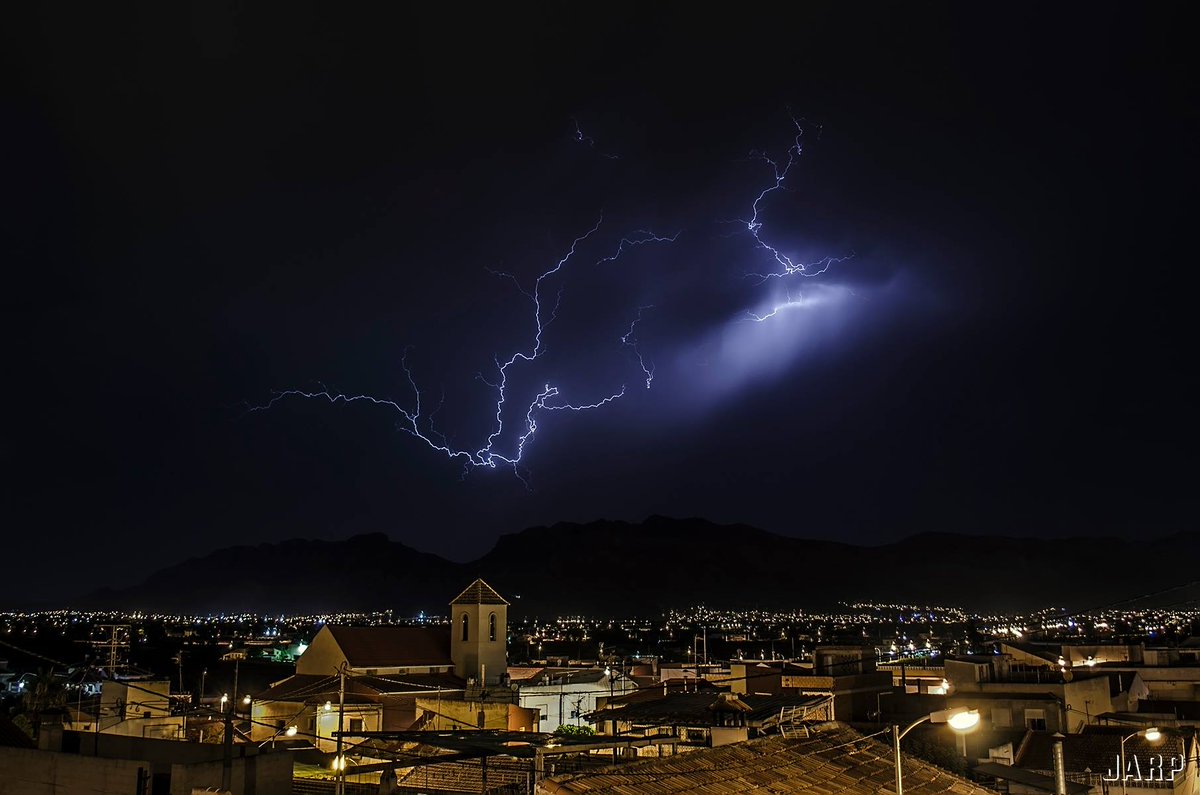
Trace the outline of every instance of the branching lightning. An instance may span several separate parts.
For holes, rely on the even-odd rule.
[[[575,133],[574,137],[576,141],[587,144],[593,150],[598,154],[608,159],[615,160],[620,159],[618,155],[613,154],[602,151],[598,148],[594,137],[585,134],[578,120],[572,118],[575,128]]]
[[[547,282],[561,272],[576,255],[580,247],[600,229],[603,219],[602,215],[589,230],[574,239],[566,253],[555,263],[536,278],[531,289],[525,288],[516,276],[508,272],[489,271],[495,275],[510,280],[532,304],[533,334],[529,348],[515,351],[505,360],[494,358],[498,378],[491,380],[478,373],[478,378],[495,391],[496,400],[491,414],[494,426],[482,446],[474,449],[453,446],[442,433],[435,429],[432,420],[441,405],[428,415],[423,415],[422,394],[407,360],[407,349],[400,362],[413,394],[411,409],[395,401],[364,394],[350,395],[323,388],[317,392],[294,389],[275,392],[266,404],[250,408],[251,412],[264,410],[289,397],[323,399],[331,403],[365,402],[390,408],[401,416],[398,428],[422,441],[431,449],[464,464],[464,474],[474,468],[508,466],[529,487],[520,467],[525,452],[538,430],[538,414],[543,411],[563,411],[582,412],[600,408],[623,397],[627,393],[624,385],[612,393],[584,403],[558,402],[561,392],[558,387],[548,383],[534,396],[523,412],[523,424],[511,449],[501,450],[500,441],[505,429],[505,412],[509,397],[509,370],[520,362],[532,363],[545,353],[544,333],[557,316],[563,292],[562,286],[556,291],[553,306],[544,305],[543,290]],[[620,239],[614,251],[596,261],[597,266],[610,263],[621,257],[628,249],[647,244],[674,242],[680,233],[670,236],[659,236],[645,230],[636,230]],[[647,367],[632,332],[642,314],[639,308],[637,318],[621,338],[621,344],[634,350],[649,388],[654,371]]]
[[[791,119],[796,132],[792,144],[786,152],[786,160],[782,162],[761,149],[750,152],[750,158],[766,163],[773,172],[773,183],[764,188],[753,200],[751,218],[739,220],[753,237],[758,248],[765,249],[777,265],[778,269],[762,273],[752,272],[745,275],[757,279],[759,285],[771,279],[783,279],[794,276],[811,277],[822,275],[832,266],[853,258],[853,253],[842,257],[827,256],[812,262],[802,262],[794,260],[774,245],[765,240],[762,234],[761,206],[771,193],[781,190],[787,190],[785,183],[793,167],[803,153],[803,139],[805,131],[805,120],[792,115]],[[759,323],[769,319],[790,307],[803,306],[803,295],[798,291],[794,298],[790,287],[785,289],[786,300],[773,306],[770,311],[762,314],[747,312],[749,318]]]
[[[426,414],[423,395],[410,366],[406,349],[400,363],[412,394],[409,404],[365,394],[345,394],[322,386],[318,391],[291,389],[272,393],[270,401],[249,411],[262,411],[289,397],[322,399],[332,404],[362,402],[385,407],[399,415],[398,428],[422,441],[428,448],[462,464],[464,475],[474,468],[511,467],[515,475],[529,487],[521,462],[539,430],[539,419],[544,412],[582,412],[598,409],[627,396],[626,386],[578,401],[567,400],[558,386],[547,381],[526,403],[513,397],[509,377],[513,368],[535,362],[546,352],[545,333],[558,317],[565,287],[559,275],[578,258],[585,243],[592,247],[604,221],[602,215],[589,229],[575,238],[562,256],[527,285],[513,273],[488,269],[489,273],[511,282],[532,307],[532,334],[527,345],[504,357],[493,356],[494,374],[477,373],[477,377],[495,396],[487,408],[488,432],[480,447],[457,445],[435,427],[434,419],[443,402]],[[855,256],[828,256],[812,262],[796,261],[764,235],[763,210],[773,193],[788,189],[786,182],[801,155],[806,123],[792,116],[795,135],[783,158],[776,158],[764,151],[751,151],[750,158],[768,165],[772,179],[752,199],[750,216],[732,222],[743,226],[753,238],[755,247],[767,251],[775,265],[769,270],[744,274],[760,285],[778,278],[785,300],[762,312],[747,312],[748,319],[762,323],[786,310],[820,300],[820,295],[806,300],[790,277],[814,277],[826,273],[831,267]],[[655,378],[655,365],[643,352],[638,326],[652,305],[642,305],[638,309],[618,342],[639,365],[646,390],[651,388]],[[639,228],[617,239],[614,250],[594,261],[597,266],[608,265],[641,245],[675,243],[680,233],[665,237]],[[586,134],[574,118],[574,139],[607,158],[618,159],[599,150],[594,138]]]
[[[632,351],[644,373],[646,389],[650,389],[654,378],[654,366],[652,362],[648,366],[640,348],[640,342],[635,335],[636,326],[642,319],[642,311],[653,308],[653,304],[638,307],[637,313],[628,330],[621,338],[621,343]]]

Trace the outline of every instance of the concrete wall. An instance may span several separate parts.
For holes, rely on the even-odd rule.
[[[232,771],[232,795],[291,795],[292,788],[293,766],[291,753],[269,754],[234,760]],[[223,763],[219,761],[187,765],[172,765],[171,770],[171,795],[190,795],[193,789],[220,788],[223,778]]]
[[[150,768],[149,762],[123,759],[100,759],[58,752],[0,747],[0,795],[66,795],[76,793],[87,793],[91,795],[130,795],[137,792],[139,770],[148,776]]]
[[[597,681],[556,684],[534,684],[521,686],[518,695],[520,707],[540,711],[540,731],[553,732],[562,725],[588,725],[581,717],[572,717],[572,713],[577,711],[580,716],[596,710],[598,697],[606,699],[611,694],[620,696],[635,689],[631,681],[620,677],[613,681],[611,689],[609,678],[605,676]]]
[[[346,662],[346,658],[327,626],[325,626],[316,634],[312,642],[296,662],[296,674],[315,674],[323,676],[332,676],[342,664]]]
[[[1099,676],[1073,680],[1063,685],[1063,696],[1066,703],[1068,731],[1079,732],[1084,725],[1097,723],[1096,716],[1111,709],[1112,703],[1108,676]]]
[[[710,741],[712,747],[717,747],[734,743],[746,741],[749,737],[749,731],[747,727],[712,727],[710,731]]]
[[[510,703],[462,701],[424,697],[417,697],[416,702],[416,710],[437,713],[440,717],[437,724],[440,729],[468,729],[473,728],[510,730]],[[430,729],[436,724],[430,723]]]

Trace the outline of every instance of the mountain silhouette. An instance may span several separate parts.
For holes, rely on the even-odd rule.
[[[841,603],[872,602],[957,606],[979,611],[1013,611],[1052,607],[1084,608],[1115,604],[1143,607],[1177,604],[1200,597],[1195,564],[1200,558],[1200,533],[1180,533],[1152,540],[1091,537],[1048,539],[929,533],[875,546],[787,537],[745,525],[653,516],[640,523],[605,520],[534,527],[502,536],[491,551],[475,561],[459,563],[419,551],[377,532],[340,541],[302,540],[227,548],[165,568],[133,587],[92,592],[72,607],[137,609],[179,613],[250,611],[288,614],[392,610],[398,615],[445,614],[448,602],[474,577],[483,577],[514,603],[515,613],[548,615],[577,613],[598,616],[654,616],[666,608],[704,604],[714,608],[829,609]]]

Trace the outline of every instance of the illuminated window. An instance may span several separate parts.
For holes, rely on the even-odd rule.
[[[495,642],[497,638],[497,618],[495,613],[491,613],[489,617],[489,641]]]
[[[469,617],[465,612],[461,619],[461,639],[464,643],[468,640],[469,630]]]

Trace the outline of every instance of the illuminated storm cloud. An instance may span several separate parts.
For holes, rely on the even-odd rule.
[[[459,442],[432,421],[438,406],[431,406],[405,356],[400,363],[411,394],[401,398],[344,392],[326,388],[281,390],[251,412],[269,408],[288,398],[318,399],[337,405],[356,403],[373,405],[398,415],[396,426],[436,454],[461,463],[464,475],[475,468],[508,468],[526,482],[526,456],[550,414],[591,413],[605,409],[637,392],[654,392],[653,402],[640,398],[635,409],[682,418],[791,371],[803,357],[835,344],[851,325],[863,324],[873,310],[874,298],[894,298],[895,284],[851,285],[835,281],[839,269],[853,267],[853,251],[822,255],[812,260],[800,260],[773,235],[780,221],[767,222],[767,209],[779,191],[786,191],[804,147],[805,122],[792,118],[793,136],[785,154],[751,151],[745,167],[762,181],[745,193],[745,212],[730,224],[735,233],[722,235],[732,246],[701,246],[697,239],[713,220],[698,218],[693,230],[612,232],[601,217],[575,238],[563,255],[533,279],[524,281],[514,273],[489,269],[493,276],[513,282],[526,306],[528,336],[525,345],[503,354],[491,354],[492,366],[480,369],[478,376],[494,398],[483,407],[490,430],[474,445]],[[591,332],[608,349],[599,353],[570,334],[550,342],[562,323],[560,312],[579,272],[611,267],[635,251],[638,255],[636,272],[623,272],[631,299],[619,319],[597,319]],[[672,328],[672,320],[695,292],[720,291],[720,285],[698,285],[688,272],[671,287],[647,287],[655,281],[657,265],[669,264],[676,269],[689,256],[677,251],[676,242],[696,256],[734,256],[728,267],[740,284],[730,295],[745,305],[728,309],[714,301],[712,317],[686,323],[693,329]],[[592,155],[616,162],[617,156],[602,150],[574,121],[573,139],[584,144]],[[557,354],[546,373],[550,347]],[[657,295],[651,303],[643,301],[647,292]]]

